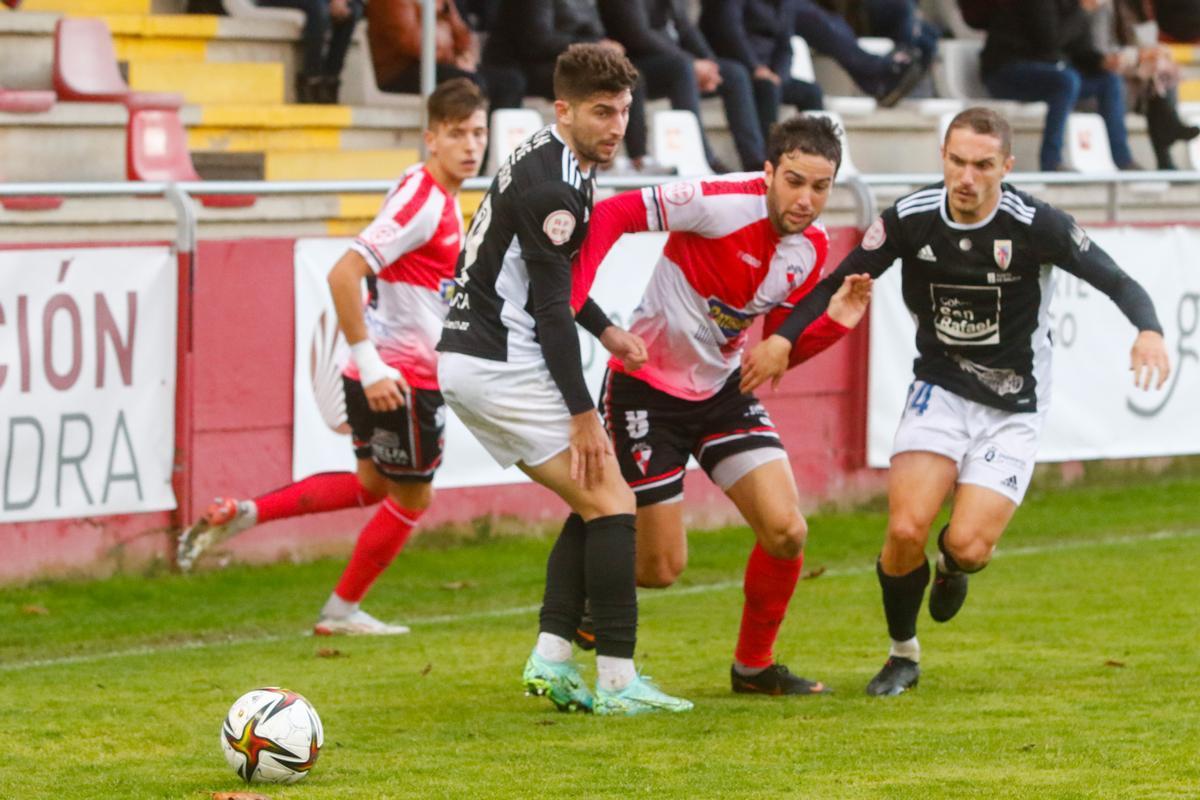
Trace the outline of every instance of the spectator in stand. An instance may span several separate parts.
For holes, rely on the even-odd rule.
[[[700,28],[719,56],[736,60],[751,72],[760,128],[764,137],[778,118],[780,104],[785,103],[795,106],[798,111],[823,109],[823,95],[818,85],[790,77],[792,54],[790,38],[794,23],[794,7],[791,0],[701,0]]]
[[[891,107],[909,94],[925,74],[936,45],[925,44],[928,53],[918,44],[915,48],[905,45],[892,25],[903,29],[904,15],[890,7],[898,2],[905,3],[909,0],[881,0],[879,19],[889,24],[889,30],[876,33],[897,40],[896,48],[885,57],[865,51],[858,43],[858,35],[844,14],[865,26],[870,20],[865,7],[846,0],[824,0],[838,8],[840,13],[836,13],[811,0],[785,0],[793,6],[794,23],[789,29],[802,38],[815,50],[835,60],[850,76],[863,92],[875,98],[880,106]],[[915,24],[915,16],[910,14],[907,19],[909,25]]]
[[[340,86],[340,76],[356,24],[363,16],[363,0],[255,0],[256,5],[266,8],[291,8],[304,11],[306,19],[301,35],[302,63],[295,79],[296,100],[301,103],[337,103]]]
[[[668,97],[673,108],[689,110],[700,117],[700,95],[721,94],[729,125],[743,168],[749,171],[761,170],[765,161],[765,144],[759,124],[749,72],[742,64],[732,59],[718,59],[700,31],[689,18],[686,0],[598,0],[601,19],[606,28],[626,49],[628,57],[637,67],[649,98]],[[714,156],[702,128],[706,158],[714,172],[725,173],[731,171]],[[644,116],[635,117],[632,113],[629,128],[646,127]]]
[[[378,86],[385,91],[410,94],[420,94],[421,22],[421,0],[370,0],[367,10],[369,44]],[[491,109],[520,107],[524,92],[524,82],[517,70],[501,65],[481,65],[479,39],[461,17],[453,0],[438,0],[436,31],[436,83],[456,78],[468,78],[480,86],[487,96]]]
[[[1142,0],[1141,5],[1152,12],[1157,21],[1159,29],[1166,39],[1177,42],[1200,43],[1200,0]]]
[[[891,38],[896,46],[918,54],[923,66],[928,69],[936,55],[939,31],[936,26],[921,17],[915,0],[832,0],[844,8],[841,13],[860,35]],[[831,0],[825,0],[823,4],[828,5]]]
[[[1092,38],[1089,15],[1078,0],[1012,0],[992,10],[981,60],[983,81],[994,97],[1028,102],[1045,101],[1048,105],[1040,152],[1040,168],[1044,171],[1063,170],[1063,142],[1067,118],[1080,98],[1096,98],[1107,129],[1113,160],[1121,170],[1140,170],[1130,151],[1125,121],[1126,104],[1123,79],[1110,68],[1116,65],[1096,47]]]
[[[1153,28],[1153,21],[1144,19],[1141,0],[1088,0],[1083,6],[1092,13],[1092,34],[1098,48],[1115,65],[1112,69],[1125,78],[1131,107],[1146,116],[1149,135],[1159,170],[1176,170],[1170,149],[1176,141],[1186,141],[1200,135],[1200,127],[1190,126],[1180,119],[1177,108],[1177,88],[1180,78],[1180,67],[1174,61],[1168,48],[1154,42],[1156,31],[1141,42],[1136,29],[1147,23]]]

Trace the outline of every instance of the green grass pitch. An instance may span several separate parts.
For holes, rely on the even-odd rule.
[[[938,626],[922,613],[923,677],[917,691],[889,701],[867,698],[862,688],[886,656],[886,638],[873,567],[885,520],[877,511],[813,514],[805,572],[826,571],[798,586],[776,653],[797,673],[832,684],[836,694],[815,699],[732,696],[727,675],[740,612],[740,575],[752,538],[744,527],[693,534],[690,568],[676,588],[642,592],[639,665],[666,689],[694,700],[697,709],[684,716],[611,719],[559,714],[544,700],[523,697],[518,676],[534,637],[548,538],[493,538],[446,549],[417,541],[381,580],[363,606],[382,618],[409,623],[412,635],[385,639],[317,639],[304,635],[340,571],[342,562],[229,568],[192,575],[125,576],[98,582],[57,582],[0,590],[0,798],[202,798],[243,787],[221,757],[217,732],[233,699],[255,686],[282,685],[308,696],[324,720],[327,743],[311,776],[297,786],[258,789],[277,798],[989,798],[1194,798],[1200,793],[1200,481],[1187,475],[1030,492],[988,570],[973,578],[968,604],[954,621]]]

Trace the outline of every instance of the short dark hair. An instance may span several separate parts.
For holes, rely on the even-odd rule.
[[[577,102],[599,93],[611,94],[633,89],[638,79],[637,70],[627,58],[610,47],[591,43],[578,43],[572,45],[556,59],[553,81],[555,99],[569,102]]]
[[[947,128],[943,146],[948,142],[951,132],[956,129],[969,128],[977,134],[989,135],[999,139],[1002,153],[1006,159],[1012,153],[1012,131],[1011,126],[1005,117],[991,108],[977,106],[967,108],[956,115],[951,121]]]
[[[810,155],[822,157],[834,164],[836,172],[840,167],[842,156],[841,131],[840,126],[827,116],[798,114],[772,125],[769,132],[767,147],[767,158],[774,167],[778,167],[783,155],[798,151]]]
[[[431,129],[436,125],[443,123],[453,123],[467,118],[479,110],[487,111],[487,102],[477,84],[466,78],[455,78],[441,82],[428,97],[427,104],[428,127]]]

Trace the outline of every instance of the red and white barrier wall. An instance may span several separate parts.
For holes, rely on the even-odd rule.
[[[251,239],[200,243],[194,259],[165,245],[59,245],[0,248],[0,583],[64,573],[100,574],[169,557],[178,525],[193,518],[213,496],[255,496],[303,475],[352,464],[346,441],[330,427],[334,413],[320,407],[320,372],[328,367],[332,320],[324,298],[323,275],[345,244],[334,240]],[[1053,306],[1056,342],[1054,403],[1044,440],[1043,461],[1200,453],[1200,333],[1199,227],[1159,225],[1092,230],[1093,237],[1148,289],[1156,302],[1175,370],[1166,388],[1152,393],[1133,392],[1127,366],[1133,329],[1098,291],[1061,272]],[[911,321],[899,298],[897,269],[877,286],[869,324],[787,376],[777,392],[760,392],[783,436],[802,495],[812,500],[854,497],[882,489],[886,455],[913,359]],[[434,526],[501,514],[533,523],[558,521],[565,509],[551,493],[499,471],[452,421],[437,500],[422,524]],[[367,512],[353,510],[267,524],[231,544],[238,558],[255,559],[346,550]],[[650,236],[623,240],[603,268],[593,296],[619,321],[627,319],[659,246]],[[707,524],[734,519],[733,508],[697,469],[686,477],[687,507],[694,521]],[[859,241],[859,230],[832,229],[830,269]],[[591,384],[598,384],[604,360],[585,342]]]
[[[303,250],[340,252],[340,242],[300,242],[289,238],[199,242],[189,281],[188,254],[173,254],[167,247],[52,245],[0,249],[0,457],[0,535],[0,582],[18,581],[45,574],[101,574],[169,557],[173,526],[192,519],[214,495],[254,496],[293,480],[297,396],[311,362],[314,323],[301,319],[302,337],[297,339],[297,279]],[[778,392],[763,396],[787,444],[802,493],[816,500],[857,491],[880,480],[864,468],[867,335],[863,330],[787,376]],[[532,522],[561,519],[565,507],[549,492],[506,475],[486,484],[489,463],[460,453],[459,462],[485,472],[456,478],[452,466],[457,448],[471,445],[451,431],[440,493],[423,526],[466,522],[486,515],[509,515]],[[361,509],[268,524],[232,544],[238,557],[263,560],[286,554],[344,550],[364,521]],[[732,508],[697,470],[687,480],[688,507],[700,520],[732,519]],[[835,264],[860,238],[856,229],[835,229],[830,261]],[[93,414],[90,448],[83,459],[87,427],[78,414]],[[22,419],[39,419],[44,441],[34,453],[35,427]],[[592,381],[602,372],[602,358],[595,354]],[[329,457],[343,459],[347,453],[336,443]],[[621,291],[624,278],[611,283],[610,293]],[[179,506],[171,512],[170,484]],[[649,263],[632,267],[648,276]],[[637,295],[626,290],[630,310]],[[157,267],[138,267],[148,257]],[[60,385],[74,375],[70,390]]]

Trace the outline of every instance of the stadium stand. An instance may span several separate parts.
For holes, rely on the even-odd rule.
[[[183,95],[178,113],[192,167],[201,178],[289,180],[356,178],[390,179],[417,159],[420,142],[420,97],[379,91],[375,82],[364,23],[356,30],[343,77],[342,105],[297,105],[292,102],[302,14],[288,9],[259,9],[247,0],[223,0],[229,16],[183,14],[184,0],[26,0],[19,12],[0,8],[0,52],[6,53],[0,83],[0,172],[10,181],[43,180],[119,181],[125,178],[129,114],[123,98],[129,93],[170,92]],[[935,171],[939,164],[934,142],[942,115],[985,97],[977,71],[978,34],[968,32],[971,41],[945,39],[933,71],[935,97],[906,100],[893,109],[880,109],[847,80],[847,95],[827,91],[827,106],[842,117],[856,168],[865,173]],[[224,235],[242,235],[290,220],[302,233],[351,232],[372,217],[378,197],[325,195],[300,198],[264,197],[236,214],[226,209],[205,210],[201,222]],[[106,25],[111,37],[105,62],[74,83],[67,80],[56,101],[55,31],[61,21],[86,22],[90,31]],[[1003,103],[1014,124],[1018,169],[1035,167],[1044,105]],[[708,98],[701,101],[699,122],[721,161],[738,162],[720,99]],[[1199,115],[1200,76],[1196,46],[1176,45],[1172,50],[1184,70],[1180,113]],[[147,213],[153,203],[113,204],[100,217],[156,225],[169,221],[169,209]],[[1136,159],[1152,164],[1143,118],[1130,114],[1128,122]],[[821,76],[823,57],[803,57],[806,47],[801,39],[794,49],[794,77]],[[548,103],[526,97],[523,127],[551,119],[553,111]],[[54,224],[79,223],[92,200],[68,200]],[[4,236],[21,236],[51,222],[51,215],[26,213],[16,231],[5,231]],[[846,196],[835,196],[828,212],[832,220],[848,218],[853,207]],[[955,7],[955,1],[927,2],[922,5],[931,18],[950,28],[938,7]],[[89,93],[111,96],[106,102],[81,102],[73,98]],[[649,117],[668,108],[664,101],[650,102]],[[1180,164],[1195,164],[1184,146],[1179,144]],[[1170,195],[1188,196],[1183,188],[1175,188]]]

